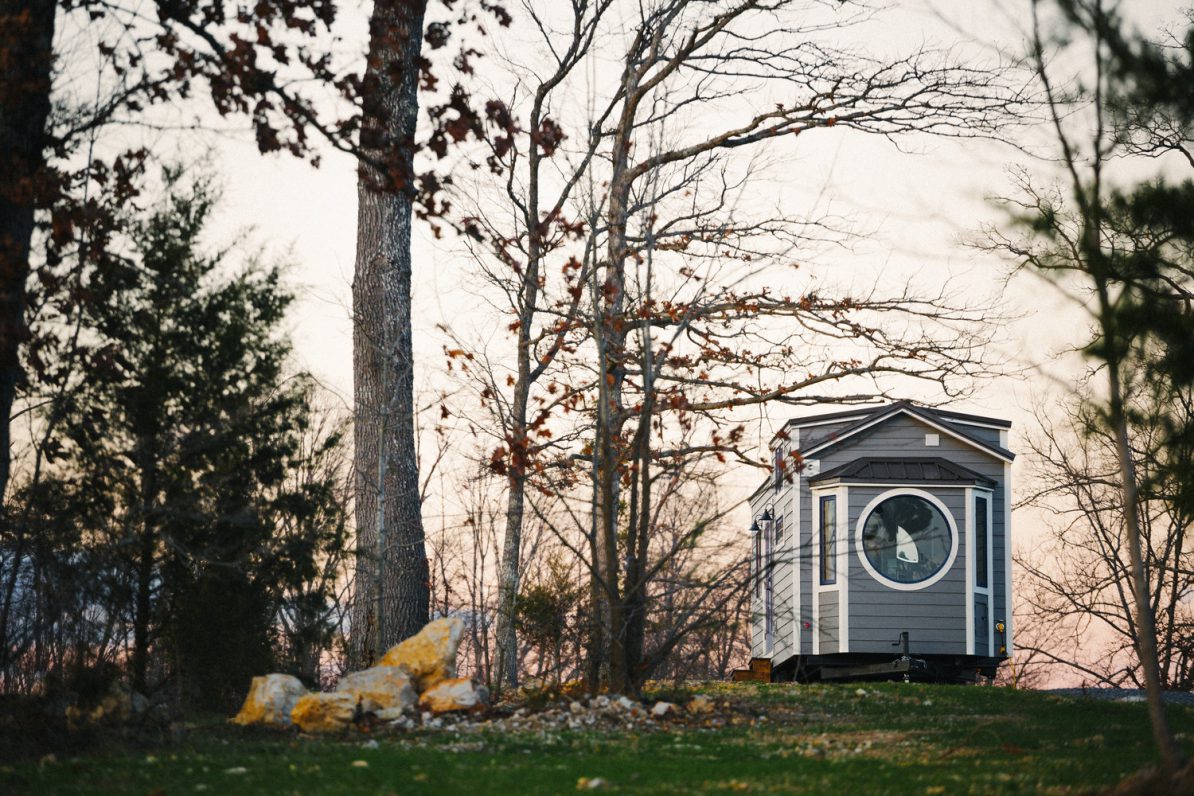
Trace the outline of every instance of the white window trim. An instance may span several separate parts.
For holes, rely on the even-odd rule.
[[[802,610],[800,596],[801,574],[801,525],[800,520],[801,500],[801,474],[796,472],[791,485],[794,495],[793,528],[785,534],[790,538],[794,538],[791,559],[792,575],[791,579],[792,585],[792,651],[794,655],[804,654],[801,648]],[[799,449],[799,432],[797,428],[793,444]]]
[[[810,547],[812,551],[811,588],[812,610],[812,654],[820,655],[820,594],[836,592],[838,596],[838,652],[849,652],[848,581],[849,545],[848,522],[848,488],[844,486],[811,488],[810,526]],[[831,584],[821,584],[820,497],[833,497],[835,501],[835,582]]]
[[[880,494],[868,503],[859,515],[855,535],[858,558],[864,569],[879,583],[889,588],[900,591],[918,591],[931,587],[942,579],[952,568],[956,560],[960,545],[959,533],[956,522],[949,510],[941,500],[934,495],[924,490],[904,487],[891,489]],[[887,578],[877,571],[866,557],[863,545],[863,533],[865,524],[872,511],[883,501],[901,495],[917,496],[926,500],[939,509],[946,520],[951,536],[951,549],[944,564],[935,574],[924,580],[916,583],[900,583]]]
[[[1002,620],[1005,624],[1006,654],[1010,659],[1014,653],[1013,640],[1012,572],[1012,535],[1011,512],[1012,501],[1011,488],[1011,462],[1004,462],[1004,482],[1002,486],[1004,491],[1004,526],[1003,530],[1005,579],[1004,588],[1004,616]],[[992,654],[996,656],[997,652],[992,642]]]
[[[973,513],[973,502],[979,497],[985,498],[987,504],[986,508],[987,538],[985,554],[987,563],[987,581],[988,585],[984,587],[977,585],[977,556],[969,568],[974,591],[977,594],[989,595],[993,593],[992,584],[994,580],[993,573],[993,546],[992,542],[993,534],[992,524],[993,506],[993,490],[985,488],[977,487],[970,491],[968,512]],[[970,541],[970,546],[966,549],[971,550],[976,542],[977,527],[975,523]]]
[[[983,595],[987,597],[987,647],[989,654],[993,654],[994,608],[992,599],[993,569],[993,490],[985,487],[966,488],[966,509],[965,513],[966,543],[966,620],[967,624],[966,643],[967,655],[975,654],[974,612],[976,595]],[[988,587],[977,586],[977,568],[978,558],[976,554],[977,532],[977,520],[974,509],[976,501],[980,496],[986,500],[987,537],[985,554],[988,566]]]
[[[967,655],[975,655],[975,637],[974,618],[976,585],[976,562],[973,553],[975,546],[975,536],[976,532],[973,509],[975,501],[974,488],[967,488],[964,493],[965,509],[965,544],[968,562],[965,571],[965,647]],[[991,608],[988,604],[988,615]]]
[[[994,615],[993,596],[994,592],[993,585],[994,581],[993,542],[995,536],[993,523],[994,501],[994,492],[987,489],[987,546],[988,580],[988,653],[991,657],[996,655],[994,636]]]
[[[849,559],[850,537],[848,529],[849,509],[848,487],[842,485],[837,488],[838,499],[837,526],[836,532],[837,540],[837,571],[836,583],[838,587],[838,630],[839,634],[838,645],[839,653],[849,653]]]

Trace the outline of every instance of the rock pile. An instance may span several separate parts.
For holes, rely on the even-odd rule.
[[[427,715],[483,710],[488,704],[488,690],[468,678],[456,678],[455,658],[463,632],[463,622],[458,618],[450,617],[432,621],[418,633],[390,649],[377,666],[349,674],[342,678],[334,692],[308,692],[296,678],[281,673],[255,677],[242,709],[232,721],[241,725],[259,724],[278,727],[296,725],[306,732],[342,731],[356,721],[397,721],[412,712],[416,705]]]
[[[682,704],[660,701],[640,702],[620,695],[599,695],[591,698],[565,699],[549,703],[538,709],[522,706],[510,712],[500,709],[483,717],[461,712],[439,716],[426,712],[419,716],[406,715],[388,725],[395,730],[443,730],[454,733],[520,732],[551,733],[573,730],[622,731],[648,732],[678,726],[697,728],[746,725],[750,726],[767,721],[764,717],[743,711],[726,702],[716,702],[710,697],[698,695]]]

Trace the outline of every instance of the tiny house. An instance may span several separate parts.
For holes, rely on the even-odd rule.
[[[772,439],[773,472],[751,497],[751,629],[752,671],[770,671],[770,680],[809,680],[884,676],[967,682],[991,675],[1012,650],[1010,542],[1010,467],[1014,456],[1008,449],[1009,421],[899,403],[792,419]]]

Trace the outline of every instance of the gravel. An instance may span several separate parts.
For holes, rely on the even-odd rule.
[[[1142,702],[1146,699],[1144,689],[1102,688],[1064,688],[1062,689],[1049,689],[1047,693],[1065,696],[1124,702]],[[1164,695],[1165,701],[1171,704],[1194,705],[1194,693],[1181,691],[1165,691]]]

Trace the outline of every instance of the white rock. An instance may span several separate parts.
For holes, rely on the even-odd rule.
[[[291,725],[291,713],[300,698],[308,692],[296,677],[284,674],[270,674],[253,678],[250,690],[240,711],[231,721],[240,725],[261,724],[284,727]]]
[[[420,693],[442,680],[454,678],[456,674],[456,656],[465,625],[459,617],[446,617],[430,622],[417,634],[392,647],[383,657],[378,665],[402,667],[413,678]]]
[[[675,709],[675,705],[667,702],[659,701],[652,708],[651,713],[654,717],[659,718],[666,716]]]

